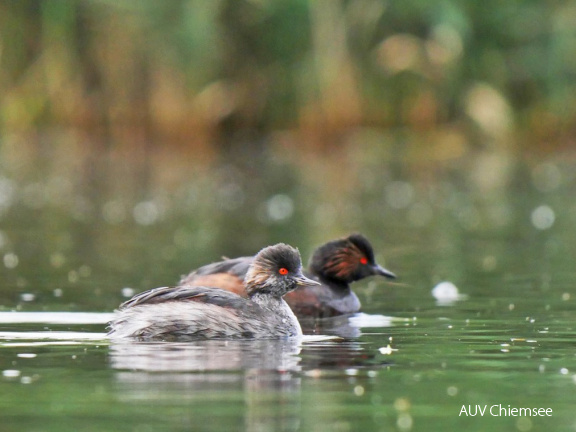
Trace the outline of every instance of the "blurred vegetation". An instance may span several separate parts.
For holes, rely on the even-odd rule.
[[[572,150],[576,133],[576,2],[565,0],[548,1],[298,0],[0,0],[0,253],[5,269],[0,304],[13,305],[16,292],[49,296],[64,288],[64,296],[53,299],[111,311],[119,301],[119,287],[126,283],[141,289],[175,282],[180,274],[221,257],[253,254],[264,245],[284,241],[299,246],[306,260],[315,246],[353,231],[364,232],[372,241],[381,258],[395,256],[390,268],[409,280],[409,271],[424,272],[434,282],[460,271],[469,246],[467,234],[506,236],[486,260],[491,268],[506,262],[510,238],[531,242],[535,263],[548,263],[541,255],[572,257],[572,242],[560,240],[573,224],[576,213],[565,209],[576,180]],[[438,265],[427,258],[439,250],[449,250],[451,258]],[[424,253],[423,264],[402,266],[416,251]],[[539,247],[550,238],[562,246]],[[87,306],[85,293],[93,293],[92,306]]]
[[[50,126],[88,134],[93,145],[121,145],[139,148],[157,144],[186,146],[207,155],[215,148],[254,139],[278,130],[295,132],[300,146],[320,149],[345,143],[347,134],[359,130],[403,130],[424,135],[423,145],[457,154],[475,142],[509,146],[511,134],[519,133],[521,143],[543,146],[567,146],[574,141],[576,130],[576,4],[569,0],[454,1],[390,0],[317,1],[227,0],[67,0],[1,0],[0,13],[0,134],[27,133]]]

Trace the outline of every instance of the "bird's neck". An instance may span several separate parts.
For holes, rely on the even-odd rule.
[[[302,332],[301,327],[293,311],[283,298],[274,296],[267,293],[257,293],[250,296],[250,299],[261,307],[273,313],[274,316],[282,323],[282,327],[287,330],[287,332],[293,336],[301,336]]]
[[[283,299],[279,297],[274,296],[269,293],[262,293],[256,292],[249,297],[255,303],[262,307],[269,309],[283,308],[284,306],[288,307],[287,303]]]

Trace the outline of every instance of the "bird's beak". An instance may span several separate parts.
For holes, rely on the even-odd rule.
[[[321,285],[320,283],[304,276],[304,275],[300,273],[300,274],[295,276],[294,278],[298,286],[316,286]]]
[[[397,277],[394,273],[376,264],[372,267],[372,271],[374,275],[378,275],[383,276],[390,279],[396,279]]]

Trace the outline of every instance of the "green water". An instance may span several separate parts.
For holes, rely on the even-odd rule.
[[[0,175],[0,367],[0,413],[2,431],[181,431],[200,430],[295,431],[576,430],[576,385],[574,268],[576,207],[571,199],[575,184],[575,164],[568,158],[517,157],[508,167],[485,165],[482,177],[476,156],[454,163],[390,160],[367,148],[348,165],[326,166],[319,160],[299,162],[277,153],[237,161],[222,160],[209,167],[170,171],[156,169],[162,162],[153,155],[143,166],[108,154],[95,157],[57,147],[19,159],[5,144]],[[103,336],[107,315],[131,293],[176,282],[181,274],[220,257],[250,254],[267,244],[283,241],[299,247],[305,260],[316,245],[354,231],[363,232],[373,243],[378,261],[401,277],[394,284],[375,278],[354,284],[363,305],[363,314],[304,325],[307,333],[339,336],[335,339],[302,342],[204,342],[181,344],[108,343]],[[551,409],[551,416],[505,416],[507,407]],[[458,298],[436,299],[432,289],[445,280],[460,290]],[[72,314],[63,322],[56,312],[94,312],[90,317]],[[462,411],[479,405],[485,415],[467,416]]]

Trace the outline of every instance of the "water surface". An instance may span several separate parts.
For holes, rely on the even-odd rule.
[[[288,431],[449,430],[576,430],[575,283],[574,166],[569,158],[544,160],[518,157],[509,168],[478,177],[473,158],[457,165],[387,160],[370,148],[348,165],[331,167],[278,156],[233,162],[223,161],[208,169],[181,170],[171,176],[153,156],[142,166],[128,163],[112,153],[81,161],[82,151],[69,155],[57,146],[42,156],[17,159],[4,154],[0,180],[0,403],[3,431],[95,431],[284,430]],[[138,291],[175,283],[183,273],[220,257],[252,254],[265,245],[282,240],[299,247],[305,262],[316,245],[354,231],[363,232],[374,244],[377,260],[401,277],[393,283],[373,278],[353,285],[363,304],[362,314],[302,324],[307,334],[333,337],[302,341],[205,341],[194,343],[111,343],[105,338],[106,324],[117,305]],[[493,405],[514,408],[552,408],[552,416],[534,417],[489,414]],[[461,411],[486,406],[489,412],[471,417]]]

